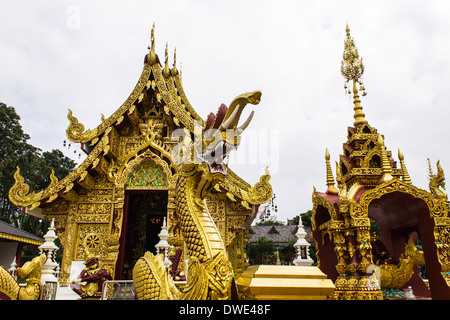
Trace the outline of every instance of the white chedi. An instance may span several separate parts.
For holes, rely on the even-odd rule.
[[[44,238],[46,240],[39,248],[41,253],[47,253],[47,259],[41,270],[41,285],[49,281],[53,282],[57,282],[57,279],[55,275],[55,268],[58,267],[58,263],[54,259],[54,254],[58,248],[54,242],[57,238],[55,233],[54,220],[53,218],[51,224]]]
[[[161,230],[161,231],[158,235],[160,239],[160,241],[155,245],[156,251],[157,249],[157,254],[163,254],[164,256],[164,263],[168,268],[171,264],[171,262],[168,256],[171,246],[168,242],[169,234],[167,230],[166,222],[166,218],[164,216],[163,224]]]
[[[308,266],[312,265],[314,261],[313,261],[309,255],[309,249],[310,245],[306,238],[307,233],[305,231],[302,222],[301,216],[299,216],[299,222],[298,229],[296,233],[297,239],[298,239],[294,246],[296,249],[296,256],[293,262],[295,265],[300,266]]]

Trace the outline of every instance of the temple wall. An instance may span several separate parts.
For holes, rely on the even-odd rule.
[[[73,261],[84,261],[86,252],[96,255],[106,264],[112,272],[114,269],[114,263],[108,255],[108,238],[110,234],[111,219],[115,208],[116,203],[113,190],[112,185],[103,180],[103,188],[99,188],[88,190],[80,188],[76,200],[72,201],[62,200],[44,208],[44,213],[50,220],[55,219],[55,226],[57,235],[60,240],[64,250],[61,268],[60,282],[64,285],[68,278],[70,273],[70,267]]]

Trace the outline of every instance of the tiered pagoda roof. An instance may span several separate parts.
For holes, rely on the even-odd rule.
[[[349,29],[347,25],[346,31],[345,48],[341,68],[341,72],[346,80],[345,88],[348,94],[353,94],[354,114],[354,124],[347,128],[347,140],[343,145],[343,153],[339,157],[339,163],[336,161],[336,179],[339,192],[335,187],[330,162],[330,156],[327,149],[325,156],[327,171],[327,190],[323,193],[317,191],[317,195],[327,198],[330,202],[339,203],[343,200],[348,199],[357,200],[366,191],[375,187],[381,183],[386,182],[395,177],[409,183],[411,182],[410,178],[404,163],[404,157],[399,149],[398,153],[400,168],[392,156],[392,152],[387,150],[384,143],[384,136],[378,132],[376,128],[371,126],[365,118],[359,94],[366,95],[365,89],[361,79],[364,71],[364,67],[360,58]],[[347,87],[348,82],[352,88]]]

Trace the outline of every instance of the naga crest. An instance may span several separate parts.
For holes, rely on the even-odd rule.
[[[177,148],[174,148],[175,152],[175,162],[186,165],[197,164],[201,166],[204,172],[207,167],[209,174],[214,175],[218,174],[225,175],[227,170],[223,162],[230,152],[238,147],[240,143],[240,136],[250,123],[254,114],[253,110],[242,125],[238,126],[240,118],[245,107],[249,103],[255,105],[259,104],[261,97],[261,91],[255,91],[247,93],[241,94],[232,101],[229,107],[223,104],[219,108],[216,114],[210,112],[204,125],[195,125],[193,140],[190,133],[184,132],[178,135],[184,137]]]
[[[437,198],[447,198],[447,194],[439,188],[441,187],[444,191],[445,189],[445,177],[444,172],[440,164],[440,161],[437,161],[436,165],[437,167],[437,173],[435,174],[433,173],[429,159],[428,158],[429,172],[429,187],[432,194]]]

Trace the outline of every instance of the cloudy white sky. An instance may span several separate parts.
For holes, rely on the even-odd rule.
[[[163,60],[166,41],[171,55],[176,46],[178,69],[182,69],[184,88],[191,103],[202,117],[217,109],[221,103],[229,104],[235,96],[247,91],[262,90],[262,100],[258,106],[250,106],[256,113],[239,150],[230,160],[230,166],[243,178],[252,184],[257,182],[265,167],[269,165],[278,209],[277,218],[283,221],[312,208],[311,196],[314,185],[320,192],[325,190],[325,148],[329,149],[333,165],[342,152],[342,143],[346,141],[346,128],[353,124],[353,105],[350,97],[344,93],[344,79],[339,73],[347,22],[365,65],[364,84],[368,94],[362,100],[366,119],[384,135],[387,148],[397,157],[398,147],[405,154],[405,161],[413,182],[418,187],[427,189],[427,156],[434,165],[439,158],[445,173],[450,174],[449,111],[450,95],[450,3],[446,1],[286,1],[214,1],[189,0],[143,1],[18,1],[1,1],[0,38],[0,101],[16,108],[24,130],[31,136],[30,143],[44,150],[61,149],[68,123],[67,116],[68,107],[87,128],[95,128],[100,122],[101,113],[108,117],[124,102],[134,87],[141,73],[153,23],[156,24],[156,52]]]

